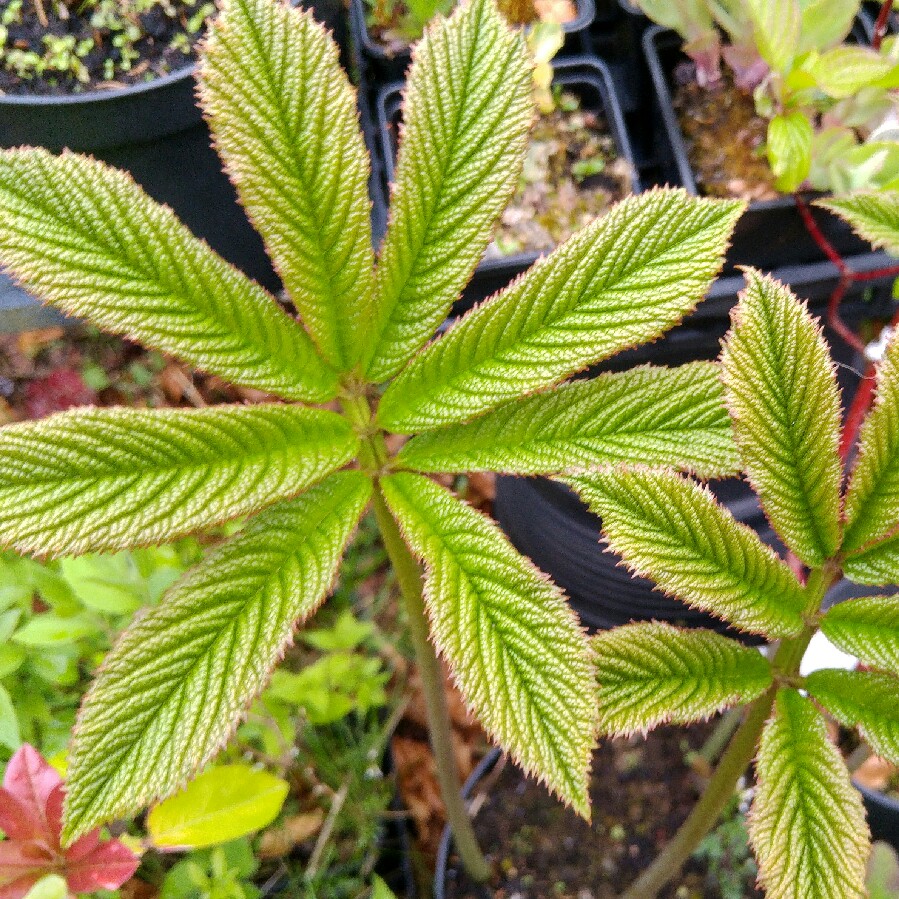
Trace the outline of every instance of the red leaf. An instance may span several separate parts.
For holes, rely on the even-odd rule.
[[[133,876],[139,864],[139,858],[120,841],[114,839],[102,844],[85,858],[66,865],[66,879],[71,892],[91,892],[101,889],[116,889]]]
[[[55,833],[50,830],[46,815],[47,802],[54,789],[62,783],[60,776],[40,755],[31,745],[24,745],[15,753],[7,766],[3,782],[4,791],[18,801],[19,807],[16,811],[25,815],[24,827],[29,828],[33,837],[44,840],[48,846],[58,845],[59,830]],[[5,794],[0,796],[0,804],[4,800]]]
[[[25,407],[29,418],[42,418],[52,413],[64,411],[74,407],[95,404],[98,396],[85,382],[79,371],[73,369],[61,368],[44,377],[38,378],[28,384],[25,390]]]
[[[43,818],[35,815],[33,808],[23,803],[4,788],[0,786],[0,828],[9,839],[17,840],[46,839],[46,834]]]
[[[33,884],[52,870],[53,858],[46,848],[35,842],[2,841],[0,845],[0,899],[19,899],[26,894]]]

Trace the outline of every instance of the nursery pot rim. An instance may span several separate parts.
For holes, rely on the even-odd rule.
[[[642,184],[613,80],[606,62],[593,54],[574,54],[558,58],[555,62],[553,82],[566,86],[581,84],[592,87],[598,92],[600,99],[599,107],[604,115],[618,155],[631,165],[631,193],[636,195],[642,192]],[[386,182],[392,183],[395,173],[394,147],[390,135],[390,125],[396,111],[388,107],[402,96],[405,82],[394,81],[381,88],[376,97],[377,136]],[[509,270],[509,280],[551,251],[528,251],[480,260],[476,268],[475,275]]]
[[[433,885],[434,899],[445,899],[445,880],[452,840],[452,833],[448,823],[443,830],[438,848]],[[463,800],[468,801],[477,785],[495,766],[503,755],[503,749],[493,746],[475,767],[462,786],[460,791]]]
[[[44,94],[0,94],[0,105],[21,106],[61,106],[112,102],[127,96],[134,96],[156,89],[161,89],[195,76],[199,64],[194,61],[174,71],[155,77],[151,80],[109,89],[94,89],[80,93],[72,93],[48,95]]]

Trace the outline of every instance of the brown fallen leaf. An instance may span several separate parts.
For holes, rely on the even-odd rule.
[[[325,814],[322,809],[318,808],[296,815],[287,818],[281,826],[269,829],[262,836],[259,843],[258,854],[263,858],[276,858],[285,856],[298,845],[308,840],[319,832],[325,820]]]

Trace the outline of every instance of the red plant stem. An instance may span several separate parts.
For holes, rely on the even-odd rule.
[[[893,6],[893,0],[884,0],[877,18],[872,39],[872,48],[879,51],[883,39],[887,33],[889,16]]]
[[[899,265],[893,265],[865,272],[852,272],[853,280],[862,282],[871,280],[884,279],[892,277],[899,277]]]
[[[861,381],[848,411],[842,432],[839,451],[841,461],[845,462],[855,442],[860,427],[873,401],[875,380],[875,369],[873,364],[869,364]]]
[[[808,232],[818,246],[827,257],[838,269],[841,274],[846,273],[847,269],[845,262],[820,229],[804,199],[800,194],[794,193],[794,202]]]
[[[861,338],[845,324],[839,313],[839,306],[848,288],[854,281],[853,272],[846,270],[842,275],[828,302],[827,315],[828,324],[845,342],[857,352],[864,353],[865,345]]]

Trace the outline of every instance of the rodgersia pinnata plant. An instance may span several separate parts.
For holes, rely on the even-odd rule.
[[[404,125],[390,222],[376,266],[371,247],[366,159],[352,92],[330,39],[308,14],[268,0],[226,0],[202,55],[199,91],[221,156],[283,279],[298,318],[217,256],[123,174],[81,156],[24,149],[0,154],[0,259],[29,291],[67,311],[230,380],[272,394],[272,402],[196,410],[84,409],[0,430],[0,540],[20,551],[52,555],[114,550],[154,543],[241,516],[253,516],[245,528],[202,562],[127,631],[105,662],[83,703],[71,748],[64,841],[171,793],[215,754],[282,654],[296,626],[323,602],[359,518],[371,502],[403,596],[425,692],[443,793],[464,861],[476,879],[487,875],[458,793],[436,645],[487,733],[584,816],[588,815],[587,775],[597,724],[592,650],[559,589],[506,541],[496,525],[427,475],[482,470],[527,474],[571,474],[624,460],[682,468],[707,476],[736,471],[736,455],[715,366],[700,363],[675,370],[647,368],[554,387],[570,375],[626,347],[657,337],[699,302],[717,272],[741,203],[692,199],[680,190],[658,190],[624,201],[426,347],[479,261],[521,171],[532,110],[530,66],[521,36],[506,27],[491,0],[472,0],[432,26],[416,51],[406,90]],[[387,435],[417,435],[391,454]]]
[[[650,622],[623,626],[595,637],[600,729],[605,734],[629,734],[667,723],[685,724],[746,703],[747,711],[696,808],[657,860],[625,894],[625,899],[650,899],[675,874],[722,811],[749,762],[755,757],[756,791],[749,819],[750,840],[759,864],[759,879],[769,899],[850,899],[865,896],[865,867],[871,844],[863,808],[842,757],[828,734],[824,712],[859,732],[877,754],[899,764],[899,598],[879,596],[854,599],[822,611],[824,593],[842,575],[862,585],[899,583],[899,339],[894,337],[877,372],[877,399],[861,430],[857,458],[844,490],[840,455],[840,395],[832,362],[819,325],[785,286],[751,269],[736,309],[719,363],[741,462],[769,520],[793,558],[784,561],[693,480],[670,471],[617,466],[565,479],[601,517],[607,541],[633,571],[651,578],[667,593],[720,617],[741,630],[779,643],[772,659],[717,633]],[[894,251],[899,248],[899,194],[881,192],[823,203],[846,218],[867,238]],[[800,663],[811,638],[820,630],[840,648],[861,658],[865,671],[822,670],[800,677]]]

